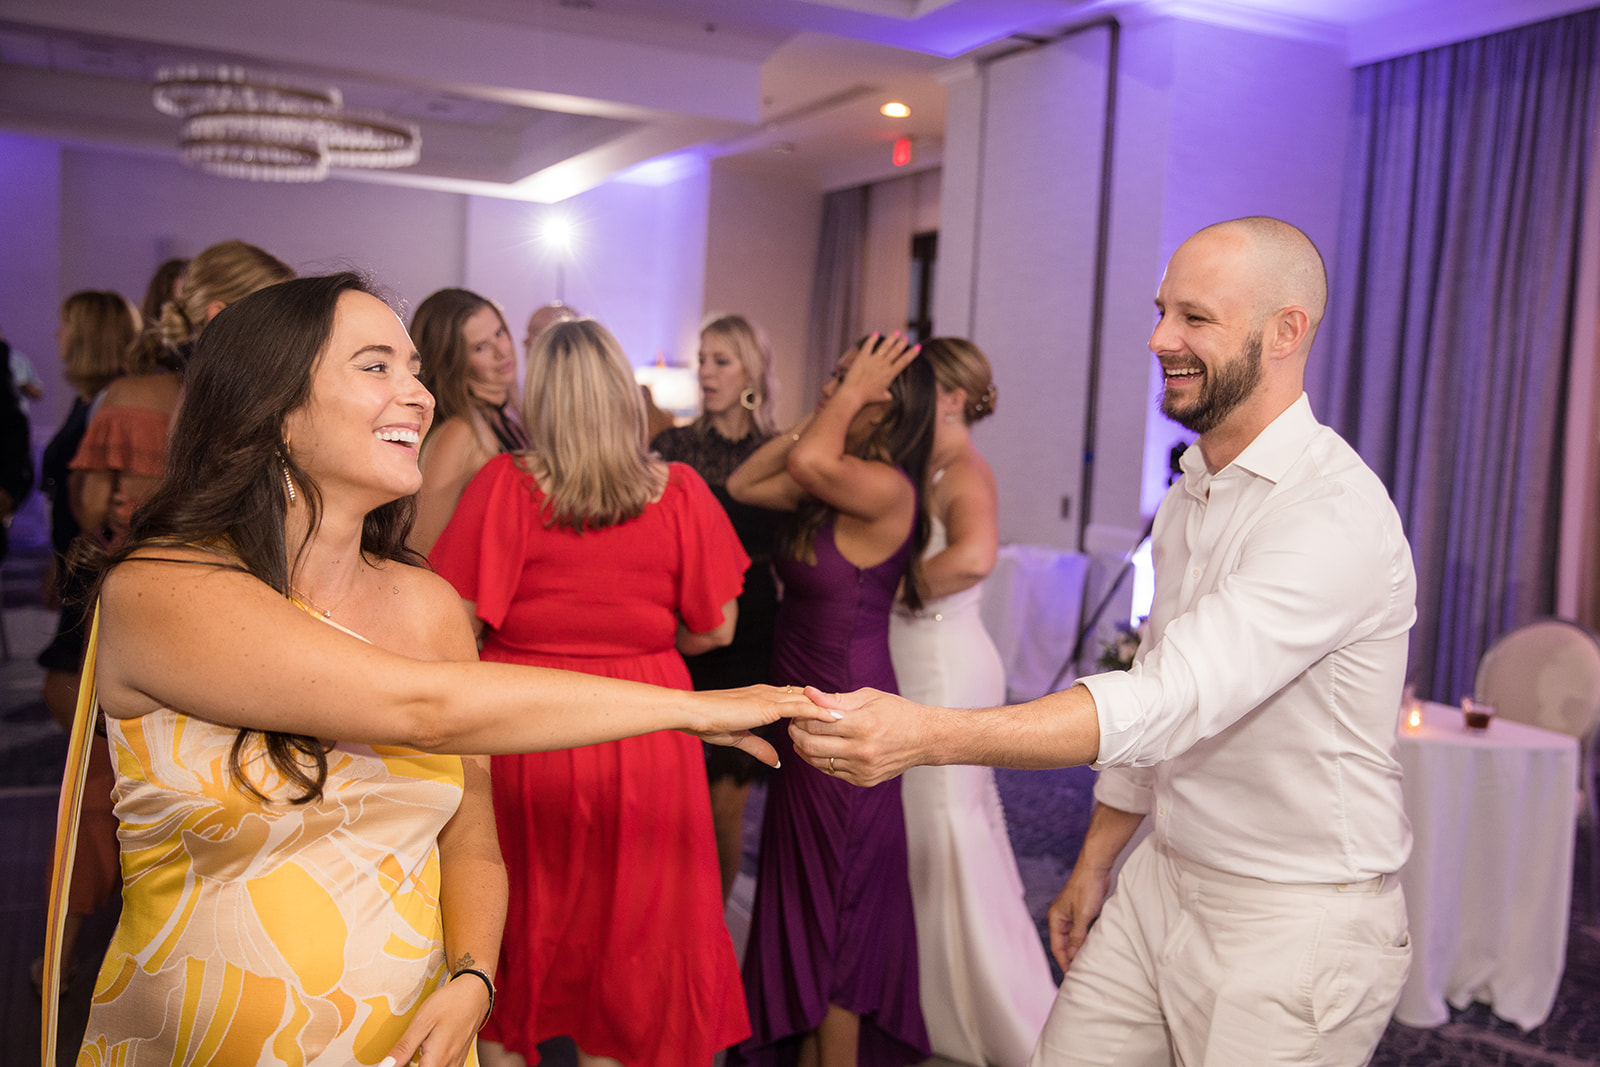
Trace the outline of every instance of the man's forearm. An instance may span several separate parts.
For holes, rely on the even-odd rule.
[[[1093,763],[1099,751],[1099,722],[1093,698],[1085,687],[1079,685],[1023,704],[968,711],[943,712],[929,717],[932,735],[928,743],[930,762],[941,764],[968,764],[1025,769],[1049,769]]]
[[[1074,867],[1100,872],[1109,871],[1139,828],[1145,817],[1143,813],[1124,811],[1096,801],[1085,838]]]

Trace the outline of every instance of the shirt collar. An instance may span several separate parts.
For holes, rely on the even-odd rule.
[[[1308,445],[1318,427],[1307,396],[1303,391],[1299,398],[1263,429],[1226,468],[1212,476],[1207,470],[1204,458],[1198,443],[1191,446],[1180,459],[1187,481],[1203,494],[1211,479],[1234,467],[1276,483],[1282,478]]]

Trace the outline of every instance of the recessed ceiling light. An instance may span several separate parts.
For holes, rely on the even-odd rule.
[[[901,102],[890,102],[883,105],[880,110],[883,115],[893,118],[902,118],[909,117],[910,113],[909,107],[905,104]]]

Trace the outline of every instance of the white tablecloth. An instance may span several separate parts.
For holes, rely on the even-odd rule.
[[[1400,875],[1406,896],[1414,954],[1412,968],[1394,1017],[1409,1026],[1432,1027],[1448,1021],[1446,1001],[1460,1009],[1475,1001],[1488,1002],[1495,1014],[1528,1030],[1542,1023],[1550,1012],[1564,966],[1573,868],[1578,750],[1576,739],[1507,720],[1495,720],[1486,732],[1466,731],[1459,708],[1427,703],[1421,729],[1399,731],[1399,758],[1404,770],[1404,802],[1415,836],[1412,856]]]

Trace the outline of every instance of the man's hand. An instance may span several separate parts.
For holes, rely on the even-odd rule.
[[[1051,952],[1063,972],[1068,971],[1073,960],[1084,943],[1090,926],[1098,916],[1110,887],[1110,870],[1090,869],[1081,863],[1075,867],[1067,882],[1051,905],[1047,913]]]
[[[817,706],[843,714],[839,720],[793,720],[789,730],[797,752],[816,768],[861,786],[872,786],[897,776],[910,767],[930,762],[931,746],[940,710],[915,704],[903,698],[869,688],[845,694],[827,694],[808,686],[804,692]]]

